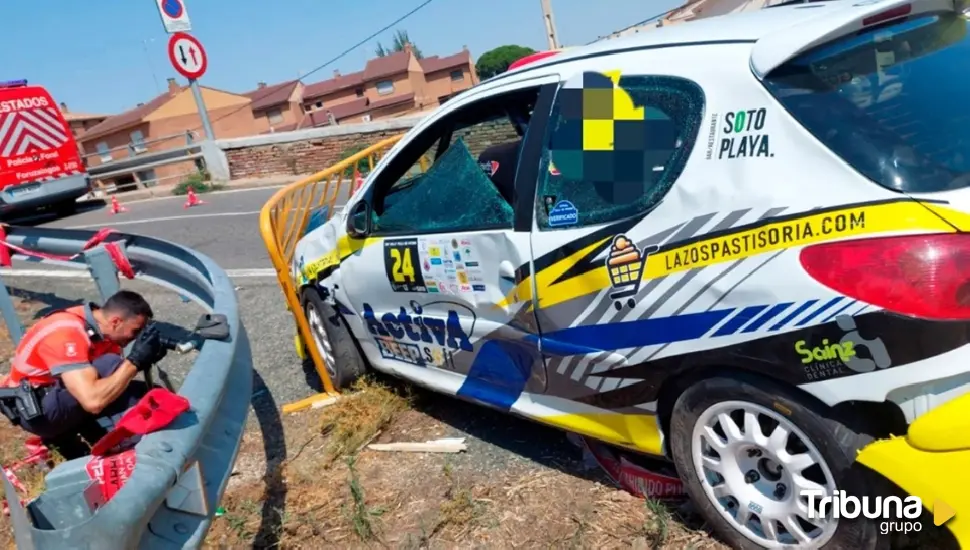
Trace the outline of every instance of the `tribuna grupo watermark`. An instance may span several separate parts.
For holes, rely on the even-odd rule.
[[[923,511],[923,504],[919,497],[909,496],[904,499],[897,496],[884,497],[880,496],[871,497],[867,496],[859,497],[848,495],[842,490],[836,491],[834,495],[826,496],[822,490],[806,490],[800,492],[801,496],[807,498],[809,519],[854,519],[860,516],[879,521],[879,529],[882,534],[893,532],[901,533],[920,532],[923,524],[919,519]]]

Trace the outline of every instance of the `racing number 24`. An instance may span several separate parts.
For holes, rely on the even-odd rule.
[[[415,272],[412,259],[411,248],[407,247],[403,248],[390,248],[389,253],[393,261],[392,270],[392,276],[395,283],[403,283],[407,281],[413,283],[415,282]]]
[[[425,282],[420,268],[421,260],[417,239],[397,239],[384,241],[384,258],[386,276],[394,292],[426,292]]]

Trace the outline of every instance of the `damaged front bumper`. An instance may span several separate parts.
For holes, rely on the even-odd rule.
[[[970,456],[970,393],[942,405],[917,418],[910,426],[907,435],[873,442],[858,452],[857,461],[895,484],[909,494],[920,498],[925,509],[935,513],[938,507],[949,507],[955,515],[944,524],[962,548],[970,548]]]

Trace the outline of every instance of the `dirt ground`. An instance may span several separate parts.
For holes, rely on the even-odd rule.
[[[572,462],[547,465],[529,460],[504,460],[479,444],[459,454],[384,452],[367,449],[369,443],[422,442],[461,434],[425,410],[438,406],[441,397],[415,389],[412,395],[393,382],[369,380],[329,408],[285,416],[287,457],[267,466],[259,460],[264,445],[259,432],[247,433],[239,461],[222,504],[225,512],[214,524],[206,543],[218,548],[257,547],[306,548],[334,545],[349,548],[631,548],[728,548],[710,537],[683,507],[638,499],[612,485],[598,468],[584,465],[578,447]],[[449,399],[451,407],[465,405]],[[475,414],[474,404],[464,411]]]

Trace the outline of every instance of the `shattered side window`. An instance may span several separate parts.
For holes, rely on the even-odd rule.
[[[457,139],[420,179],[420,183],[396,192],[393,204],[387,205],[383,213],[374,223],[374,234],[451,232],[503,228],[512,228],[514,211],[473,157],[462,139]]]
[[[538,227],[543,230],[596,225],[646,213],[660,202],[680,175],[696,141],[704,110],[704,94],[698,85],[686,79],[671,77],[621,76],[618,72],[604,74],[587,71],[562,83],[554,106],[540,168],[536,209]]]

